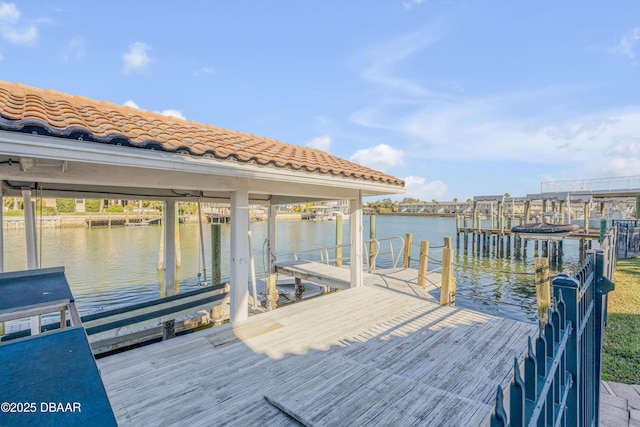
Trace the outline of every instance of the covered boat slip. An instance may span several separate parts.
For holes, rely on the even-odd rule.
[[[19,84],[0,81],[0,164],[1,196],[23,197],[24,203],[26,254],[26,269],[38,269],[38,236],[33,201],[39,197],[66,197],[127,200],[158,200],[163,202],[164,227],[163,282],[168,296],[172,294],[176,276],[175,218],[177,201],[225,202],[231,205],[231,243],[227,253],[230,260],[230,316],[233,323],[248,318],[249,249],[248,242],[250,204],[270,205],[268,248],[271,262],[276,251],[276,205],[335,200],[350,200],[350,242],[354,250],[349,284],[353,287],[362,286],[362,231],[362,197],[404,193],[404,181],[312,148],[295,146],[271,139],[215,127],[109,103]],[[3,271],[3,248],[0,246],[0,271]],[[274,280],[275,272],[273,264],[268,267]]]
[[[306,301],[254,316],[236,325],[225,325],[98,360],[98,365],[118,423],[122,426],[182,425],[199,426],[220,425],[237,426],[258,425],[283,426],[303,424],[320,426],[339,425],[481,425],[491,413],[498,383],[505,386],[510,379],[513,358],[525,354],[526,336],[536,334],[536,326],[453,307],[442,306],[429,294],[417,296],[413,288],[396,282],[389,286],[384,274],[367,276],[365,286]]]

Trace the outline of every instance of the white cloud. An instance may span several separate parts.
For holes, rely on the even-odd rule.
[[[616,158],[611,160],[602,168],[602,172],[608,175],[617,176],[632,176],[637,175],[640,170],[640,157],[636,156],[637,157],[620,158]]]
[[[304,144],[305,146],[323,151],[328,152],[330,151],[330,147],[333,141],[332,136],[324,135],[307,140]]]
[[[436,42],[439,38],[437,29],[438,25],[434,24],[402,36],[372,48],[365,53],[367,64],[361,74],[362,78],[372,83],[379,85],[384,89],[412,96],[422,96],[430,94],[428,90],[418,83],[406,78],[396,75],[395,68],[398,64],[407,59],[420,50]]]
[[[411,9],[415,6],[420,4],[424,2],[424,0],[411,0],[403,2],[403,5],[406,10],[410,10]]]
[[[66,47],[62,57],[63,61],[77,60],[81,59],[84,55],[86,48],[86,43],[82,37],[75,37],[70,40]]]
[[[205,66],[195,71],[194,74],[195,77],[199,77],[205,75],[212,75],[215,73],[215,69],[208,67]]]
[[[381,144],[376,146],[359,150],[350,157],[350,161],[364,165],[377,170],[384,171],[392,167],[402,165],[404,153],[402,150],[398,150],[386,144]]]
[[[137,103],[136,103],[132,100],[128,100],[122,105],[127,106],[136,109],[140,109],[140,108]]]
[[[134,42],[129,46],[129,50],[121,56],[123,63],[123,69],[125,73],[140,72],[144,72],[148,67],[152,61],[147,52],[150,48],[148,45],[142,42]]]
[[[426,179],[422,177],[410,176],[405,178],[406,193],[402,197],[410,197],[425,201],[429,201],[435,199],[440,199],[447,194],[448,189],[446,184],[438,180],[430,182],[426,182]]]
[[[186,119],[181,112],[181,111],[173,109],[166,109],[162,111],[161,110],[160,114],[171,117],[180,118],[178,119],[186,120]]]
[[[186,120],[181,111],[174,109],[166,109],[164,110],[156,113],[158,113],[167,116],[181,119]],[[141,109],[137,103],[132,100],[128,100],[122,105],[136,109]]]
[[[18,25],[21,15],[21,13],[14,3],[0,3],[0,36],[5,40],[11,43],[21,45],[31,45],[38,39],[38,30],[36,26],[32,25],[25,27],[19,28]]]
[[[605,109],[599,111],[570,113],[566,107],[567,100],[582,92],[583,88],[561,87],[534,88],[528,91],[508,92],[474,98],[464,93],[438,93],[423,85],[419,81],[398,77],[395,66],[408,60],[433,40],[428,31],[394,39],[383,48],[374,50],[363,66],[362,78],[380,92],[380,99],[352,112],[349,120],[364,127],[396,133],[398,139],[411,146],[411,157],[429,162],[447,161],[499,161],[536,163],[569,169],[581,174],[596,174],[631,172],[639,156],[631,147],[640,147],[640,105]],[[366,151],[356,154],[369,164],[381,157]],[[378,168],[389,167],[382,158]]]
[[[15,4],[11,3],[0,3],[0,22],[15,25],[18,21],[21,15],[20,11],[17,8]]]
[[[640,39],[640,26],[632,29],[622,36],[618,44],[610,50],[610,52],[616,54],[628,57],[628,58],[633,59],[636,57],[636,47]]]

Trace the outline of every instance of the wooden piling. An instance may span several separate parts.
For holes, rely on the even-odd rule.
[[[218,223],[212,223],[210,228],[211,232],[211,284],[220,284],[222,280],[221,279],[221,225]],[[215,326],[222,325],[223,319],[222,308],[220,304],[212,308],[211,313],[211,317]]]
[[[444,246],[442,254],[442,272],[440,300],[440,305],[450,305],[452,302],[452,291],[454,293],[452,275],[453,267],[453,251],[451,247],[451,237],[444,237]]]
[[[538,312],[538,319],[541,325],[545,326],[548,321],[548,311],[551,304],[551,290],[549,272],[549,262],[548,258],[535,258],[534,262],[535,270],[536,296]]]
[[[468,250],[468,232],[465,226],[464,236],[463,234],[464,242],[464,253],[467,254]]]
[[[161,232],[159,247],[158,259],[157,264],[157,270],[162,270],[164,262],[164,229],[162,229]]]
[[[370,215],[370,229],[369,238],[373,242],[370,242],[369,249],[369,267],[371,271],[375,270],[375,265],[376,255],[375,253],[376,249],[376,245],[374,241],[376,238],[376,215]]]
[[[336,218],[336,228],[335,232],[336,244],[337,248],[336,249],[336,266],[342,267],[343,263],[342,261],[343,253],[343,249],[341,246],[343,241],[342,234],[343,229],[342,224],[342,215],[338,215]]]
[[[417,284],[424,289],[426,288],[428,267],[429,242],[422,240],[420,246],[420,251],[418,273],[418,277]]]
[[[587,233],[589,229],[589,203],[585,202],[584,205],[584,213],[583,211],[584,217],[584,222],[583,224],[584,228],[584,232]]]
[[[491,232],[492,231],[488,230],[485,232],[486,236],[486,249],[485,254],[486,256],[490,256],[491,254],[490,242],[491,238]]]
[[[175,235],[174,233],[175,239],[175,244],[176,264],[176,268],[180,268],[181,266],[181,249],[180,242],[179,221],[179,214],[175,216]]]
[[[412,233],[406,233],[404,252],[403,264],[403,268],[409,268],[411,251],[412,241]]]
[[[602,243],[604,239],[605,233],[606,235],[607,224],[607,220],[603,218],[600,223],[600,228],[599,243]]]
[[[305,290],[305,287],[300,278],[296,278],[294,279],[295,287],[295,298],[296,302],[300,302],[303,298],[303,294]]]

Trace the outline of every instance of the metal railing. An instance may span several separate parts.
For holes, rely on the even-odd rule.
[[[636,176],[616,177],[576,180],[554,181],[541,182],[541,193],[559,192],[572,191],[597,192],[610,192],[616,190],[630,190],[636,188],[640,188],[640,175],[634,175]]]
[[[530,339],[523,367],[514,358],[514,375],[510,385],[508,403],[506,407],[502,388],[498,386],[495,407],[490,420],[491,426],[557,425],[564,426],[599,426],[600,384],[603,331],[606,318],[606,295],[614,286],[609,277],[613,270],[610,266],[616,260],[615,230],[611,229],[606,243],[597,251],[589,251],[586,263],[573,277],[561,273],[552,280],[554,303],[550,310],[549,321],[546,325],[540,325],[538,337],[533,345]]]
[[[386,238],[363,240],[363,262],[368,272],[372,272],[381,261],[383,265],[393,268],[397,268],[403,254],[404,244],[404,240],[400,235]],[[350,249],[351,243],[342,244],[291,252],[277,255],[279,259],[290,257],[295,260],[306,260],[328,264],[338,264],[351,262],[350,250],[348,255],[340,255],[346,251],[340,251],[340,249]]]
[[[626,259],[638,256],[640,256],[640,227],[638,227],[638,220],[632,219],[634,220],[612,220],[612,225],[617,228],[617,256],[622,259]]]

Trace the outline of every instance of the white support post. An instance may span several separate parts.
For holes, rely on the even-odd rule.
[[[248,288],[249,249],[247,236],[249,231],[249,214],[248,187],[246,181],[242,180],[238,180],[238,185],[231,197],[231,243],[230,241],[231,250],[230,277],[231,281],[230,302],[230,320],[232,324],[248,319],[248,299],[249,295]]]
[[[24,218],[26,242],[27,260],[27,269],[38,269],[37,248],[37,239],[35,225],[35,216],[34,207],[31,198],[31,190],[25,187],[22,191],[23,200]]]
[[[363,229],[362,206],[362,196],[360,191],[356,198],[350,200],[350,255],[351,287],[363,287]]]
[[[176,262],[176,244],[175,240],[176,222],[176,205],[174,201],[170,200],[164,202],[163,235],[164,239],[163,270],[163,279],[164,283],[163,288],[163,296],[171,296],[175,294]]]

